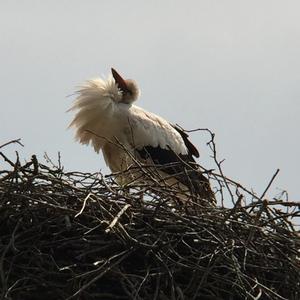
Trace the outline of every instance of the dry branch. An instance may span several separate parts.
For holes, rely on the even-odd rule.
[[[99,173],[64,172],[59,161],[58,167],[52,162],[46,165],[39,163],[35,156],[22,166],[17,158],[16,164],[2,153],[2,159],[8,163],[8,169],[0,172],[0,299],[111,299],[295,299],[300,299],[299,234],[292,223],[299,217],[299,203],[277,198],[273,200],[261,199],[238,183],[225,177],[222,172],[214,173],[208,172],[217,185],[220,204],[227,193],[234,204],[233,208],[202,205],[191,196],[190,202],[184,204],[178,200],[178,191],[173,191],[156,180],[150,181],[152,174],[146,175],[148,184],[131,183],[126,189],[116,185],[112,177],[105,178]],[[142,172],[147,174],[149,168],[145,167]]]

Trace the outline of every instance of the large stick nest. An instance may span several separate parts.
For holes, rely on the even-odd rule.
[[[266,199],[264,194],[258,197],[239,184],[225,177],[222,172],[210,175],[218,187],[219,206],[203,205],[191,197],[189,203],[182,203],[175,192],[166,188],[156,181],[145,186],[136,184],[123,188],[114,183],[113,177],[105,177],[100,173],[64,172],[62,167],[51,163],[41,164],[34,155],[28,163],[21,164],[19,160],[13,161],[1,152],[2,160],[9,166],[0,172],[0,299],[204,299],[300,299],[299,235],[292,223],[299,214],[298,204],[287,199]],[[225,196],[233,201],[233,208],[227,208],[222,205]],[[247,197],[252,200],[245,203]]]

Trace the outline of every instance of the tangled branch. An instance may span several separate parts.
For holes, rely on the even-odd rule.
[[[178,191],[173,191],[156,180],[149,182],[153,176],[148,174],[149,168],[145,167],[142,173],[147,175],[147,184],[133,182],[124,188],[116,184],[111,176],[105,177],[100,173],[63,172],[60,161],[57,167],[54,163],[41,164],[34,155],[30,161],[22,165],[18,159],[14,162],[2,152],[1,156],[9,168],[0,172],[0,299],[63,299],[300,299],[299,234],[293,224],[299,216],[299,203],[285,199],[265,199],[266,191],[259,197],[235,181],[229,179],[221,172],[206,172],[216,184],[219,203],[223,203],[227,194],[233,200],[233,207],[202,205],[192,197],[188,203],[178,202]]]

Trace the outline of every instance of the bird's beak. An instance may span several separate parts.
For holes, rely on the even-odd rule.
[[[111,71],[114,79],[120,90],[124,93],[128,93],[129,91],[129,90],[125,81],[114,68],[111,68]]]

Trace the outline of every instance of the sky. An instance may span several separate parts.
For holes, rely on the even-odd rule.
[[[136,104],[188,129],[208,128],[216,134],[218,157],[224,159],[223,170],[225,174],[261,195],[277,168],[281,169],[268,193],[268,197],[276,196],[283,190],[288,190],[290,200],[299,200],[300,141],[299,137],[300,95],[300,1],[261,0],[243,1],[238,0],[156,1],[95,1],[59,0],[32,1],[0,0],[0,80],[1,84],[0,111],[0,145],[12,139],[21,138],[25,148],[10,144],[4,151],[14,158],[14,151],[18,150],[22,161],[29,160],[34,153],[42,160],[45,152],[55,161],[60,151],[65,169],[92,172],[102,170],[105,174],[109,173],[101,155],[94,153],[92,148],[80,145],[74,142],[72,130],[67,129],[73,113],[66,113],[74,98],[74,91],[87,79],[108,75],[112,66],[126,78],[137,80],[142,93]],[[203,132],[195,132],[189,136],[201,153],[199,163],[208,168],[213,167],[210,151],[206,144],[210,137]],[[0,168],[5,167],[1,161]]]

